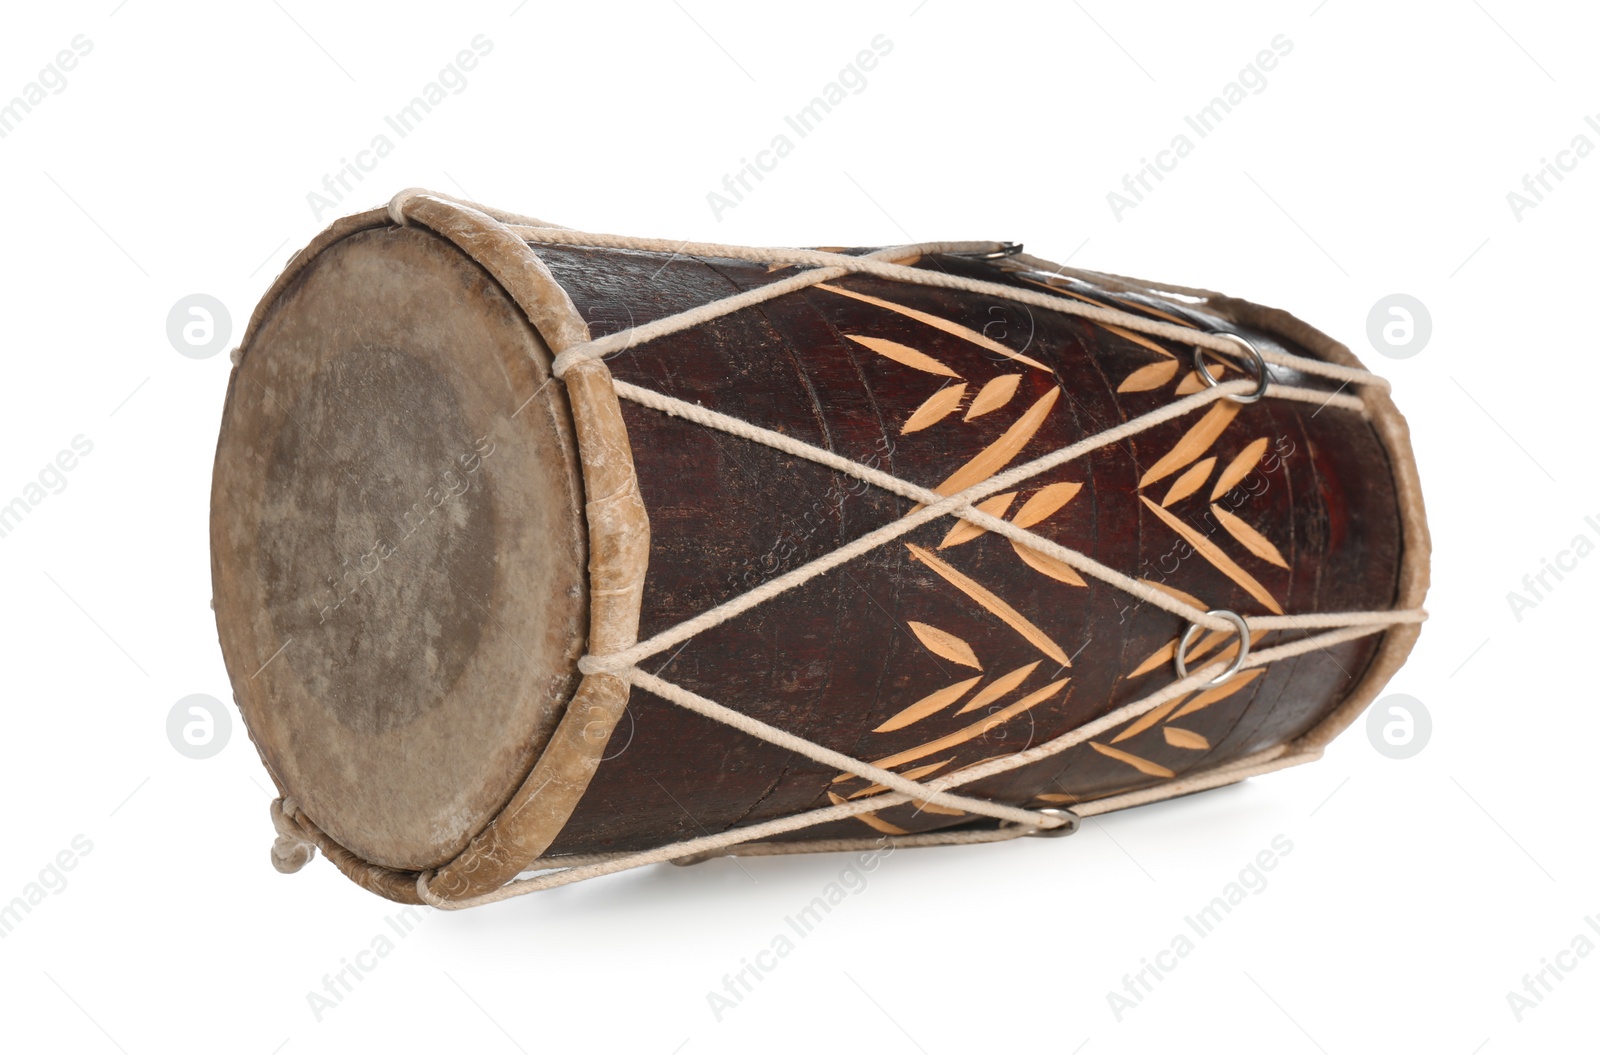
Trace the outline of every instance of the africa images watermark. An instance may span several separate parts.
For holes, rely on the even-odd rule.
[[[784,117],[785,126],[803,140],[820,125],[825,118],[851,94],[861,94],[868,85],[867,73],[875,68],[880,60],[892,52],[895,43],[881,32],[870,40],[871,49],[862,49],[807,105]],[[754,160],[742,157],[737,171],[722,177],[722,191],[709,190],[706,197],[714,218],[720,222],[724,213],[743,201],[754,188],[751,179],[758,183],[795,149],[795,143],[786,132],[781,131],[772,137],[767,147],[756,152]]]
[[[335,210],[348,194],[394,150],[396,139],[405,139],[439,106],[452,94],[459,96],[469,85],[467,73],[494,50],[494,43],[483,34],[477,34],[470,42],[470,49],[463,49],[404,106],[382,118],[387,130],[374,135],[366,148],[356,152],[354,160],[341,157],[339,169],[324,175],[321,189],[308,192],[306,199],[315,220],[320,220],[325,212]]]
[[[1570,574],[1578,569],[1578,562],[1595,551],[1597,543],[1581,530],[1572,538],[1568,547],[1557,551],[1553,561],[1547,557],[1541,557],[1541,566],[1538,571],[1524,575],[1522,579],[1523,591],[1513,590],[1507,592],[1507,602],[1516,621],[1521,622],[1525,611],[1535,608],[1565,579],[1564,573]],[[1584,524],[1600,538],[1600,521],[1593,515],[1585,517]]]
[[[1516,1022],[1520,1024],[1528,1012],[1536,1008],[1554,993],[1556,985],[1566,979],[1597,947],[1594,938],[1580,930],[1569,941],[1567,947],[1560,949],[1551,957],[1541,957],[1541,967],[1538,971],[1524,974],[1522,991],[1511,990],[1506,993],[1507,1004]],[[1583,924],[1596,936],[1600,936],[1600,919],[1595,915],[1584,916]]]
[[[1185,126],[1199,139],[1204,140],[1239,106],[1251,95],[1258,95],[1265,91],[1269,82],[1267,75],[1294,49],[1294,42],[1281,32],[1270,40],[1270,48],[1263,49],[1209,102],[1194,113],[1182,116]],[[1125,213],[1137,207],[1197,146],[1187,132],[1181,131],[1171,139],[1167,148],[1156,152],[1154,160],[1141,157],[1139,169],[1124,176],[1120,190],[1108,191],[1107,200],[1116,221],[1121,222]]]
[[[59,51],[53,59],[42,68],[33,80],[24,85],[16,95],[0,106],[0,139],[6,138],[38,107],[51,95],[58,95],[65,91],[69,82],[67,73],[75,69],[81,59],[93,52],[94,44],[85,34],[78,34],[71,39],[68,47]]]
[[[396,542],[382,536],[377,537],[368,551],[360,556],[352,567],[348,557],[341,558],[341,577],[337,583],[332,575],[325,577],[334,603],[320,605],[315,597],[311,604],[319,613],[319,624],[326,622],[330,614],[336,612],[388,561],[394,557],[409,539],[441,509],[470,490],[472,476],[479,471],[484,460],[493,455],[497,445],[486,436],[474,440],[474,450],[456,457],[461,470],[459,476],[453,466],[445,470],[439,482],[442,486],[429,486],[424,501],[413,502],[397,521],[398,533],[393,532]]]
[[[323,974],[321,991],[311,990],[305,994],[307,1004],[315,1020],[320,1024],[328,1012],[336,1008],[354,991],[356,984],[362,981],[396,950],[398,941],[410,936],[425,916],[435,910],[427,906],[406,905],[393,915],[385,915],[384,920],[390,933],[380,931],[371,938],[366,946],[349,957],[342,958],[339,971]]]
[[[857,854],[852,862],[839,871],[836,879],[825,884],[821,893],[794,913],[784,917],[785,930],[775,933],[766,946],[749,957],[742,957],[739,970],[722,976],[722,990],[707,990],[706,1001],[715,1021],[719,1022],[753,992],[756,985],[777,969],[781,962],[797,949],[797,942],[811,935],[832,910],[849,897],[866,890],[869,874],[894,852],[893,844],[882,838],[878,849]]]
[[[1294,843],[1284,834],[1278,834],[1238,872],[1237,878],[1227,883],[1219,894],[1193,914],[1184,917],[1185,929],[1174,934],[1167,946],[1150,957],[1141,958],[1141,968],[1122,977],[1122,991],[1111,990],[1106,993],[1107,1003],[1116,1021],[1122,1022],[1126,1014],[1140,1005],[1154,991],[1156,984],[1163,980],[1197,949],[1197,941],[1211,936],[1223,920],[1250,897],[1264,891],[1268,885],[1266,873],[1275,869],[1294,849]]]
[[[845,502],[850,496],[859,497],[872,489],[872,484],[859,478],[835,474],[826,492],[801,515],[786,521],[778,536],[764,554],[729,572],[729,586],[742,585],[742,590],[749,590],[789,567],[792,560],[809,540],[820,532],[834,530],[843,519]],[[886,436],[875,441],[874,451],[860,463],[871,469],[878,469],[892,460],[896,445]]]
[[[0,506],[0,540],[9,537],[30,513],[52,495],[58,495],[66,489],[69,481],[66,474],[77,468],[81,459],[93,451],[94,443],[83,434],[72,437],[69,449],[63,449],[38,472],[36,479],[25,484],[18,496]]]
[[[166,721],[166,731],[169,742],[176,751],[187,758],[202,760],[216,756],[225,748],[231,736],[232,722],[228,708],[214,697],[204,694],[191,694],[177,701],[169,711]]]
[[[1259,498],[1271,488],[1270,474],[1275,474],[1298,449],[1293,441],[1284,436],[1278,436],[1264,452],[1259,463],[1250,473],[1217,499],[1199,518],[1204,537],[1209,539],[1223,528],[1216,514],[1219,509],[1229,514],[1236,513],[1250,498]],[[1158,586],[1164,584],[1177,573],[1183,562],[1196,554],[1197,550],[1182,538],[1177,538],[1166,551],[1153,559],[1144,557],[1140,562],[1141,578]],[[1122,604],[1119,610],[1119,622],[1126,622],[1131,614],[1138,614],[1148,602],[1139,598]]]
[[[1520,189],[1509,191],[1506,198],[1514,219],[1521,224],[1527,213],[1545,201],[1547,196],[1595,150],[1595,142],[1585,132],[1580,132],[1571,139],[1567,148],[1557,151],[1553,162],[1549,157],[1540,158],[1540,167],[1523,177]],[[1593,114],[1586,114],[1583,121],[1589,130],[1600,136],[1600,118]]]
[[[1431,739],[1432,725],[1431,714],[1421,700],[1405,693],[1392,693],[1379,700],[1369,709],[1366,725],[1369,742],[1378,753],[1390,759],[1405,760],[1419,755]]]
[[[25,884],[20,895],[13,897],[10,902],[0,906],[0,939],[9,937],[24,917],[30,915],[35,907],[44,902],[49,895],[62,893],[69,884],[65,873],[76,868],[81,858],[89,855],[95,849],[92,841],[85,835],[80,833],[72,837],[68,846],[55,855],[38,873],[36,879]]]

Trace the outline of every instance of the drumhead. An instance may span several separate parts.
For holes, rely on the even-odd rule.
[[[481,267],[449,242],[419,227],[379,226],[341,237],[314,254],[262,309],[231,381],[216,458],[212,497],[213,576],[219,631],[239,707],[274,780],[331,838],[367,862],[395,869],[425,869],[448,862],[492,819],[526,777],[581,678],[575,667],[589,629],[583,494],[571,416],[562,384],[551,382],[549,353],[516,304]]]

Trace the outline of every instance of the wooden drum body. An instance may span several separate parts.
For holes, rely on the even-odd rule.
[[[528,867],[592,862],[749,828],[786,845],[1004,830],[1017,822],[901,794],[830,761],[824,750],[921,782],[1010,766],[944,790],[1008,807],[1093,813],[1220,784],[1311,758],[1371,700],[1411,648],[1427,576],[1427,532],[1403,419],[1347,350],[1288,315],[1225,297],[1059,268],[993,243],[763,255],[581,234],[426,193],[406,192],[386,209],[343,219],[296,256],[257,310],[236,359],[218,448],[212,505],[213,574],[220,639],[243,718],[282,795],[279,858],[314,843],[360,884],[399,901],[491,893]],[[1244,616],[1253,657],[1318,636],[1316,646],[1130,710],[1180,680],[1173,661],[1179,636],[1212,609]],[[1238,658],[1240,635],[1217,615],[1190,633],[1189,669]],[[1267,398],[1238,383],[1220,397],[1195,370],[1196,343],[1212,348],[1201,362],[1224,385],[1270,372]],[[995,484],[963,505],[990,518],[919,514],[937,499]],[[1011,481],[1001,477],[1064,449],[1060,463]],[[760,725],[739,729],[717,705]],[[761,729],[801,738],[810,754]]]

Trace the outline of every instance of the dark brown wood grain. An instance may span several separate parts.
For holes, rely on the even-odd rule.
[[[623,331],[796,275],[796,269],[722,258],[523,241],[555,235],[507,228],[477,209],[419,192],[335,225],[294,258],[258,308],[234,361],[213,479],[211,541],[217,629],[243,720],[292,816],[357,883],[403,901],[431,868],[434,893],[456,898],[495,889],[538,856],[643,849],[804,813],[883,790],[703,717],[609,674],[579,671],[583,653],[625,648],[642,575],[638,636],[645,640],[908,516],[914,500],[793,454],[621,400],[594,362],[556,378],[551,356],[591,336]],[[932,279],[951,274],[1025,291],[1035,301],[850,273],[606,357],[616,380],[722,413],[949,495],[1202,391],[1188,341],[1151,335],[1130,319],[1243,335],[1265,350],[1355,362],[1341,347],[1281,311],[1088,272],[1038,272],[1032,258],[941,255],[908,261]],[[641,670],[809,740],[916,780],[945,775],[1052,740],[1172,684],[1182,618],[1002,535],[946,515],[639,663]],[[984,496],[983,510],[1200,607],[1260,616],[1419,606],[1428,543],[1403,421],[1375,389],[1352,411],[1345,385],[1276,366],[1270,380],[1310,391],[1311,400],[1215,401]],[[1415,638],[1411,627],[1315,650],[1182,696],[1051,757],[959,789],[1016,806],[1067,806],[1153,788],[1276,748],[1306,759],[1371,699]],[[782,836],[826,840],[993,824],[994,820],[913,802]],[[1238,647],[1229,634],[1200,633],[1191,660],[1200,667]],[[1301,638],[1295,631],[1259,636],[1257,650]],[[1243,377],[1244,363],[1212,356],[1212,369]],[[1118,312],[1095,321],[1055,306]]]
[[[939,774],[1050,739],[1173,681],[1170,661],[1134,677],[1141,663],[1183,631],[1185,622],[1097,580],[1069,586],[1024,563],[1008,540],[989,534],[939,550],[954,521],[944,517],[642,664],[651,673],[841,752],[876,760],[946,736],[1063,677],[1067,684],[1033,707],[958,745],[898,766],[900,772],[943,761]],[[1146,391],[1117,391],[1135,371],[1166,361],[1159,352],[1086,320],[1005,300],[853,275],[829,284],[954,322],[1044,364],[1040,370],[904,314],[826,289],[806,289],[609,358],[614,376],[778,431],[933,488],[1056,391],[1048,416],[1009,465],[1016,465],[1172,402],[1188,371],[1190,346],[1148,337],[1176,358],[1172,378]],[[1022,485],[1008,516],[1046,484],[1077,482],[1082,490],[1032,530],[1128,574],[1169,585],[1214,607],[1261,615],[1265,605],[1191,546],[1144,501],[1160,505],[1186,468],[1216,458],[1196,492],[1172,501],[1166,512],[1219,547],[1288,613],[1384,609],[1394,604],[1401,549],[1396,494],[1384,446],[1357,412],[1271,398],[1242,408],[1199,459],[1141,488],[1141,479],[1202,416],[1197,412],[1048,472]],[[640,637],[661,631],[910,512],[911,502],[801,459],[625,402],[624,411],[653,534]],[[551,853],[639,849],[819,807],[866,784],[739,733],[636,689],[603,763]],[[1374,636],[1274,664],[1229,697],[1116,742],[1117,729],[1096,742],[1177,776],[1241,757],[1301,735],[1340,703],[1367,667],[1381,638]],[[649,321],[793,274],[745,263],[582,248],[537,249],[597,334]],[[1086,745],[964,789],[1015,804],[1062,804],[1157,784],[1168,778]],[[1072,659],[1067,668],[911,554],[911,543],[1003,598]],[[1215,503],[1272,542],[1286,568],[1256,554],[1210,508],[1217,475],[1253,443],[1265,440],[1265,456]],[[916,265],[1039,291],[1050,281],[991,262],[938,256]],[[890,716],[943,687],[982,675],[957,703],[894,731],[874,732]],[[967,384],[960,410],[917,432],[900,431],[913,412],[945,385]],[[905,807],[884,809],[875,823],[907,831],[985,822]],[[1019,374],[1015,394],[999,408],[967,422],[963,412],[985,382]],[[971,646],[982,671],[934,653],[910,625],[933,626]],[[1022,684],[987,707],[959,715],[960,705],[1005,673],[1036,663]],[[935,360],[958,378],[919,370],[849,337],[895,341]],[[1145,298],[1144,306],[1206,328],[1239,328],[1186,302]],[[1085,299],[1141,313],[1140,300],[1080,281],[1055,283]],[[819,838],[873,835],[873,820],[854,819],[790,836]],[[1274,369],[1274,379],[1333,392],[1338,385]],[[1268,334],[1239,330],[1265,347],[1308,354]],[[1268,634],[1259,649],[1299,635]]]

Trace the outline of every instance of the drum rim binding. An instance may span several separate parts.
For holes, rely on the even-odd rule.
[[[1384,639],[1362,679],[1314,728],[1296,739],[1168,783],[1080,804],[1073,815],[1093,815],[1223,785],[1260,773],[1317,759],[1325,743],[1346,728],[1377,693],[1409,653],[1427,614],[1419,608],[1428,584],[1429,535],[1406,422],[1388,398],[1386,382],[1365,372],[1358,359],[1341,345],[1285,312],[1203,290],[1075,270],[1018,252],[1010,243],[982,243],[1027,266],[1147,295],[1151,289],[1203,301],[1207,308],[1236,324],[1279,336],[1324,357],[1319,360],[1303,360],[1361,375],[1362,397],[1357,401],[1392,459],[1403,548],[1395,609],[1373,614],[1401,617],[1362,633],[1384,632]],[[233,360],[237,364],[276,298],[312,257],[337,241],[361,230],[416,221],[451,241],[491,273],[523,308],[539,335],[555,354],[555,373],[565,381],[575,420],[583,413],[604,429],[622,428],[616,387],[601,359],[608,338],[589,342],[587,328],[564,290],[553,278],[525,237],[513,227],[533,228],[551,242],[604,244],[601,239],[643,243],[645,240],[560,232],[571,230],[424,190],[401,191],[386,207],[338,220],[292,259],[257,308]],[[353,881],[394,900],[459,909],[657,860],[671,860],[694,852],[688,843],[638,854],[589,855],[581,866],[543,877],[502,885],[520,871],[580,864],[579,860],[539,858],[573,811],[587,784],[585,773],[552,827],[555,811],[531,810],[529,789],[550,751],[541,756],[512,802],[471,841],[460,856],[437,869],[408,874],[363,862],[325,836],[288,798],[273,802],[274,823],[279,830],[275,859],[299,867],[310,844],[321,848]],[[558,727],[558,734],[580,710],[587,718],[575,740],[601,751],[627,700],[628,682],[600,664],[579,665],[585,675]],[[892,839],[896,845],[932,845],[952,841],[992,841],[1066,825],[963,832],[932,832]],[[721,852],[796,852],[805,849],[846,849],[857,843],[878,845],[883,840],[778,843],[776,841],[722,849]],[[1195,332],[1181,335],[1196,346],[1222,350],[1206,341],[1242,340],[1236,334]],[[547,823],[535,825],[549,836],[502,830],[508,821],[525,829],[529,812],[544,814]],[[775,254],[827,257],[842,263],[850,258],[808,251],[767,251]],[[586,493],[591,493],[588,460],[579,441]],[[636,636],[639,596],[634,596],[631,631],[617,636]],[[970,506],[955,513],[976,522],[985,517]],[[1207,379],[1230,397],[1239,381],[1218,387],[1215,378]],[[1265,358],[1251,345],[1262,366],[1258,386],[1266,375]],[[1256,655],[1252,667],[1283,647]],[[1190,677],[1209,674],[1220,665],[1213,663]],[[596,527],[591,521],[591,554],[601,552],[593,541]],[[585,690],[593,682],[597,686],[585,702]],[[893,247],[898,252],[930,247]],[[1073,314],[1090,313],[1046,305]],[[631,540],[605,537],[606,544]],[[1025,290],[1012,299],[1029,300]],[[643,568],[637,574],[642,592]]]

